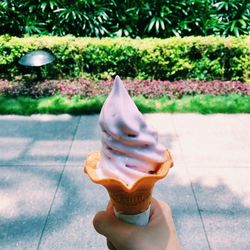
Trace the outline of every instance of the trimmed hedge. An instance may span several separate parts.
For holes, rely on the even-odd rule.
[[[43,74],[48,78],[74,78],[78,76],[82,76],[90,78],[107,79],[112,78],[117,74],[124,78],[175,80],[182,79],[187,79],[212,80],[216,79],[225,80],[233,80],[250,81],[250,36],[242,37],[229,37],[225,38],[212,36],[206,37],[192,37],[161,39],[140,39],[118,38],[105,38],[101,39],[93,38],[76,38],[71,36],[59,37],[48,37],[50,36],[17,38],[18,37],[0,36],[0,78],[12,79],[31,72],[31,68],[26,68],[18,65],[18,59],[27,52],[39,49],[45,49],[49,50],[56,56],[57,60],[53,63],[43,67]]]

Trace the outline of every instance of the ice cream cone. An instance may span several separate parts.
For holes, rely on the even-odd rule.
[[[133,215],[141,213],[147,210],[151,202],[152,192],[153,187],[156,182],[166,176],[169,170],[173,165],[173,161],[171,156],[168,150],[165,150],[164,155],[165,153],[167,160],[160,167],[155,174],[147,175],[140,178],[131,186],[128,186],[126,183],[119,179],[113,178],[107,178],[101,179],[97,176],[96,171],[97,164],[100,160],[101,156],[100,152],[94,152],[89,155],[84,165],[84,170],[88,175],[93,182],[99,184],[103,185],[107,190],[109,194],[112,203],[117,212],[129,215]]]

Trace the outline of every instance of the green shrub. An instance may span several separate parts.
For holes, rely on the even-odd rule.
[[[101,39],[93,38],[76,38],[71,36],[61,37],[47,37],[49,36],[20,38],[5,36],[0,36],[0,78],[12,79],[31,72],[31,69],[20,66],[17,62],[20,57],[27,52],[38,49],[48,49],[56,56],[57,60],[43,69],[46,78],[74,78],[79,76],[102,79],[108,79],[118,74],[123,78],[128,78],[174,80],[191,78],[202,80],[212,80],[216,79],[249,81],[250,63],[250,36],[244,37],[230,37],[226,38],[210,36],[208,37],[194,37],[159,39],[151,39],[105,38]]]

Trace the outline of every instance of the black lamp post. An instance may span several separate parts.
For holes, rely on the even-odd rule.
[[[41,66],[46,65],[54,61],[55,60],[55,56],[52,54],[44,50],[35,50],[37,51],[33,51],[26,54],[22,57],[21,56],[20,60],[17,62],[21,65],[35,68],[37,73],[37,79],[39,80],[43,79],[42,78]]]

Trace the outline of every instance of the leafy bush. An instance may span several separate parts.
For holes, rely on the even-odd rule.
[[[69,36],[63,37],[34,37],[20,38],[5,36],[0,36],[0,78],[12,79],[27,74],[32,74],[31,69],[20,66],[17,62],[25,53],[38,49],[45,49],[49,50],[56,56],[57,60],[53,63],[43,67],[43,72],[46,77],[51,79],[64,78],[73,78],[81,76],[100,79],[108,79],[112,78],[117,74],[124,78],[151,79],[173,80],[189,78],[203,80],[235,80],[248,81],[250,69],[250,36],[236,38],[230,37],[226,38],[216,37],[194,37],[159,39],[140,39],[118,38],[114,39],[108,38],[99,39],[93,38],[77,38]]]
[[[55,35],[59,36],[70,34],[77,36],[86,36],[101,37],[105,36],[118,37],[122,36],[137,37],[154,37],[165,38],[173,36],[188,36],[193,35],[198,36],[205,36],[214,34],[226,36],[233,35],[237,36],[250,34],[250,5],[248,0],[194,0],[190,1],[182,0],[146,0],[142,1],[120,0],[105,1],[101,0],[80,0],[74,1],[60,0],[26,0],[22,1],[10,0],[0,0],[0,34],[8,34],[17,36],[32,35]]]
[[[218,81],[218,80],[209,82],[201,81],[181,80],[172,82],[168,81],[152,80],[125,80],[124,83],[131,96],[143,96],[146,98],[152,98],[157,99],[163,97],[167,97],[170,99],[180,98],[184,96],[190,96],[203,94],[216,95],[228,95],[232,94],[245,95],[250,95],[250,86],[238,81]],[[110,92],[114,81],[91,81],[80,78],[75,80],[64,80],[58,81],[52,80],[48,80],[31,85],[20,82],[10,82],[6,80],[0,80],[0,94],[4,96],[14,97],[23,96],[27,96],[35,98],[50,96],[57,94],[60,94],[71,98],[75,96],[84,97],[88,97],[107,96]]]

